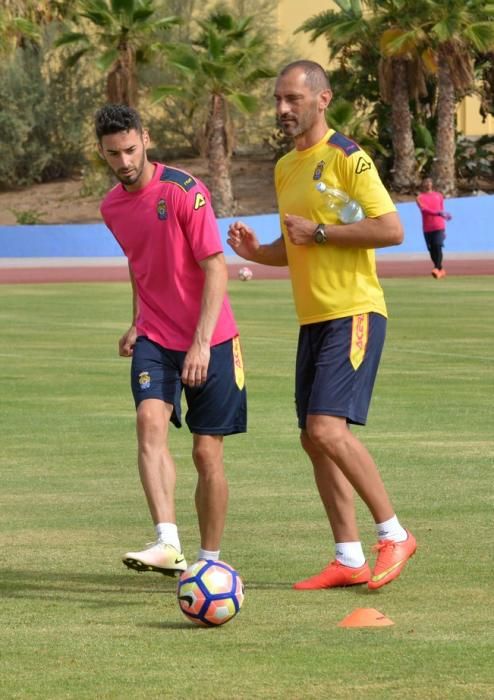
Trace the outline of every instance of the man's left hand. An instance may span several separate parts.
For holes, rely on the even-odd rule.
[[[317,224],[312,221],[299,216],[286,214],[284,220],[288,236],[292,244],[297,245],[306,245],[314,243],[314,234]]]

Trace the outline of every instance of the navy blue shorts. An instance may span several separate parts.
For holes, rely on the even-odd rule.
[[[158,399],[173,405],[171,420],[176,427],[181,427],[181,395],[184,390],[187,405],[186,422],[191,432],[202,435],[227,435],[246,432],[247,414],[243,366],[239,340],[237,337],[212,347],[206,383],[198,387],[184,386],[181,381],[181,374],[186,352],[169,350],[143,336],[139,336],[134,347],[131,366],[131,385],[136,407],[144,400],[149,398]]]
[[[295,397],[299,428],[306,429],[307,415],[324,415],[345,417],[347,422],[362,425],[366,423],[368,411],[386,333],[386,318],[376,312],[301,326],[299,336],[296,365],[296,390]]]
[[[445,230],[435,230],[428,232],[424,232],[424,237],[427,248],[430,250],[431,246],[443,246],[445,241]]]

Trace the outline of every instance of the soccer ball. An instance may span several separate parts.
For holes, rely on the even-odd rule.
[[[224,561],[199,560],[187,568],[180,576],[177,592],[178,602],[181,610],[188,619],[200,626],[217,626],[226,623],[238,613],[244,600],[244,585],[237,571]]]
[[[252,270],[248,267],[247,268],[246,266],[239,269],[238,274],[240,280],[245,281],[252,279],[253,275],[253,274]]]

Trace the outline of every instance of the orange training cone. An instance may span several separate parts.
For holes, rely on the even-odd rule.
[[[394,622],[375,609],[369,608],[357,608],[340,622],[338,624],[339,627],[377,627],[393,625]]]

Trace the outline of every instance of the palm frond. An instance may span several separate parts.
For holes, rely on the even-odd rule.
[[[494,22],[490,21],[480,22],[471,25],[465,28],[464,35],[479,52],[487,51],[494,48]]]
[[[226,95],[226,99],[242,112],[246,114],[250,114],[255,112],[258,106],[258,100],[253,96],[248,94],[233,93]]]
[[[54,44],[55,47],[59,47],[79,42],[89,43],[87,35],[83,33],[79,32],[68,32],[58,37]]]
[[[119,54],[118,50],[115,47],[101,54],[96,61],[96,64],[99,69],[105,72],[111,67],[118,58]]]

